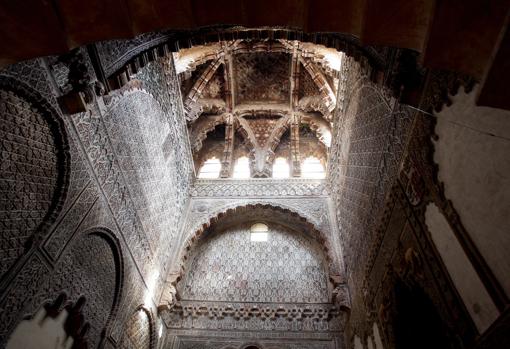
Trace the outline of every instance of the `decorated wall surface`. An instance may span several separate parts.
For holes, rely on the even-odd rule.
[[[141,35],[134,39],[97,43],[68,53],[17,63],[0,71],[0,347],[16,347],[27,331],[36,331],[45,344],[58,337],[63,347],[73,340],[78,345],[109,348],[333,349],[348,348],[495,348],[508,342],[508,223],[508,113],[475,106],[472,79],[448,72],[421,70],[412,51],[360,47],[343,37],[333,36],[333,47],[343,47],[348,54],[312,42],[305,42],[247,29],[240,38],[217,36],[172,55],[169,51],[170,32]],[[217,179],[197,179],[193,172],[213,155],[222,163]],[[309,155],[328,168],[326,179],[306,179],[302,166]],[[258,221],[269,225],[267,242],[252,242],[250,226]],[[271,178],[276,157],[288,162],[288,179]],[[234,178],[236,160],[246,156],[249,179]],[[420,87],[420,99],[406,89]],[[402,103],[416,98],[414,108]]]
[[[126,324],[134,328],[133,314],[140,304],[146,307],[147,315],[153,313],[161,289],[159,285],[164,274],[163,262],[167,260],[188,199],[192,173],[191,155],[186,142],[179,141],[187,137],[178,85],[171,61],[155,63],[137,76],[131,88],[103,97],[100,93],[87,101],[85,112],[65,116],[57,99],[72,88],[75,81],[66,74],[80,64],[93,87],[95,75],[85,50],[77,50],[73,59],[50,57],[13,65],[0,72],[0,97],[2,120],[2,190],[7,193],[2,205],[1,250],[0,303],[1,315],[0,340],[2,347],[22,318],[35,315],[44,304],[50,304],[63,294],[65,301],[58,303],[57,310],[81,300],[79,312],[89,327],[85,340],[92,348],[101,343],[107,347],[118,345]],[[154,325],[141,337],[153,336]],[[79,340],[81,336],[73,333],[74,339]],[[54,316],[49,311],[45,316]]]
[[[144,309],[139,309],[130,317],[125,326],[122,339],[120,343],[120,348],[133,349],[149,349],[153,347],[155,334],[153,328],[154,324],[152,323],[148,313]]]
[[[231,340],[230,341],[212,340],[209,341],[189,340],[184,339],[175,345],[175,349],[210,349],[208,348],[216,349],[226,349],[244,347],[253,344],[255,348],[280,349],[330,349],[335,348],[335,344],[330,341],[294,341],[296,342],[282,340],[278,341],[265,340],[253,342],[247,342]]]
[[[273,179],[227,180],[196,180],[191,190],[191,198],[185,224],[183,225],[179,249],[183,250],[187,243],[197,232],[201,230],[203,225],[209,223],[211,219],[224,212],[249,205],[269,205],[288,210],[304,218],[323,234],[323,243],[329,250],[333,257],[331,263],[335,264],[331,268],[333,273],[344,274],[342,253],[339,243],[337,231],[334,222],[334,217],[330,217],[331,207],[326,186],[326,181],[318,179],[296,179],[283,180]],[[283,219],[292,221],[296,217],[288,216]]]
[[[266,342],[269,347],[281,345],[291,348],[302,345],[313,347],[337,348],[342,342],[341,334],[346,314],[340,305],[348,303],[348,294],[342,294],[330,280],[331,274],[338,266],[334,260],[334,254],[327,250],[323,244],[327,236],[316,229],[313,223],[288,207],[266,197],[265,204],[260,201],[225,199],[230,205],[215,213],[210,212],[206,230],[197,232],[183,249],[191,251],[189,255],[181,254],[183,261],[181,275],[176,287],[177,299],[169,310],[161,312],[174,344],[168,348],[178,348],[193,345],[248,345],[250,340]],[[262,222],[268,226],[267,241],[252,241],[252,225]]]
[[[495,257],[497,250],[487,259],[483,255],[484,244],[493,243],[499,236],[496,228],[492,239],[481,239],[475,227],[485,216],[480,212],[491,205],[492,199],[484,199],[484,205],[466,203],[484,197],[495,183],[504,183],[505,177],[495,178],[492,173],[483,176],[488,180],[477,180],[484,169],[505,167],[504,162],[492,162],[505,148],[501,133],[489,133],[490,125],[501,115],[498,111],[472,107],[472,94],[458,93],[459,84],[471,92],[472,82],[462,76],[443,72],[431,72],[419,108],[413,110],[385,97],[385,91],[363,78],[361,66],[353,70],[348,60],[344,66],[346,71],[341,84],[355,86],[351,96],[342,101],[342,109],[338,110],[342,126],[338,126],[332,147],[328,183],[335,205],[349,285],[352,293],[352,309],[346,332],[349,345],[359,348],[386,347],[393,348],[445,346],[451,348],[474,345],[476,336],[484,335],[477,345],[489,347],[502,340],[501,334],[505,327],[504,304],[508,304],[503,285],[498,280],[499,267],[488,261],[497,259],[504,264],[504,257]],[[452,106],[442,106],[441,96],[451,94]],[[431,323],[439,324],[421,332],[421,327]],[[471,193],[484,187],[485,195]],[[488,149],[493,149],[494,157],[487,154]],[[463,117],[468,110],[473,110],[470,116]],[[505,190],[497,192],[504,198]],[[477,165],[467,165],[472,159]],[[490,325],[493,332],[487,330]]]
[[[189,266],[189,271],[181,282],[182,286],[180,293],[182,300],[238,302],[307,303],[329,303],[327,266],[321,250],[311,239],[297,232],[290,231],[273,223],[268,226],[267,241],[251,241],[250,226],[246,225],[212,233],[196,250]]]
[[[383,211],[386,198],[396,177],[399,164],[403,154],[412,122],[412,113],[393,98],[390,92],[368,80],[369,69],[349,57],[343,62],[339,93],[339,103],[335,112],[335,126],[328,167],[328,186],[335,208],[335,212],[347,275],[347,279],[353,293],[353,308],[351,319],[354,328],[360,327],[366,313],[362,282],[363,276],[370,266],[369,261],[371,248],[377,242],[376,229]]]

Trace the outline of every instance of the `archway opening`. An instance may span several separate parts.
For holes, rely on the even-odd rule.
[[[410,287],[400,280],[395,284],[396,315],[394,320],[395,342],[395,349],[402,349],[412,348],[419,349],[428,349],[432,348],[443,349],[452,348],[451,344],[449,340],[442,320],[435,306],[430,299],[421,288],[415,287]]]

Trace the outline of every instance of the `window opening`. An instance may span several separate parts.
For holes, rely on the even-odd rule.
[[[306,158],[303,163],[301,169],[301,174],[303,178],[309,178],[324,179],[325,177],[325,171],[324,167],[318,158],[311,156],[307,158]]]
[[[238,158],[235,164],[233,172],[233,178],[240,179],[250,178],[250,170],[249,161],[248,157],[244,156],[243,156],[239,158]]]
[[[272,173],[272,177],[275,178],[289,178],[290,176],[290,168],[287,159],[286,159],[282,157],[279,157],[274,160]]]
[[[199,178],[204,179],[219,178],[220,173],[221,169],[221,164],[220,160],[215,157],[214,157],[210,159],[209,159],[204,163],[199,172],[198,177]]]
[[[262,223],[256,223],[251,226],[250,231],[250,240],[253,242],[266,242],[268,238],[268,227],[266,224]]]

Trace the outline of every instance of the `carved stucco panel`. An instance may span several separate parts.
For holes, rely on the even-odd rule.
[[[268,223],[268,236],[265,242],[251,242],[249,226],[245,224],[217,232],[203,240],[192,255],[184,278],[179,284],[179,294],[182,299],[193,300],[256,302],[311,303],[329,303],[328,275],[324,256],[317,242],[303,234],[299,234],[275,223]]]
[[[332,235],[335,230],[331,222],[329,214],[329,206],[327,198],[323,197],[297,198],[281,198],[275,197],[273,198],[192,198],[189,207],[185,222],[182,228],[180,242],[178,249],[175,253],[180,254],[185,247],[186,243],[200,230],[205,226],[209,225],[212,218],[216,217],[220,214],[232,209],[249,205],[268,205],[290,211],[296,213],[314,226],[316,230],[320,232],[325,239],[324,243],[326,248],[331,251],[330,270],[334,273],[343,273],[343,263],[339,245],[336,248],[333,243],[336,242]]]

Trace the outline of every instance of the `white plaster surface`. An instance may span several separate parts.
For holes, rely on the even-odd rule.
[[[510,112],[492,108],[475,106],[474,100],[477,93],[476,89],[468,95],[462,91],[452,98],[453,104],[449,107],[445,107],[437,116],[436,132],[439,138],[435,145],[434,161],[439,165],[439,180],[445,184],[445,196],[452,201],[466,229],[509,296],[510,294],[510,216]]]
[[[453,232],[446,219],[435,204],[431,203],[427,207],[425,215],[427,226],[431,234],[434,243],[465,305],[480,333],[483,333],[499,315],[498,311],[473,267]]]
[[[384,349],[382,341],[377,324],[377,323],[374,322],[373,329],[374,339],[375,345],[375,349]]]

